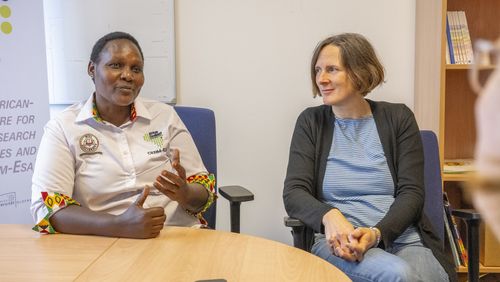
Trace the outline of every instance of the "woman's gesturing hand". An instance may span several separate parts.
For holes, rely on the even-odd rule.
[[[164,209],[160,207],[148,208],[143,208],[143,205],[149,193],[150,187],[146,186],[134,203],[130,205],[128,209],[123,213],[117,216],[117,225],[119,230],[117,235],[121,237],[136,238],[153,238],[159,235],[160,232],[163,228],[166,217]]]
[[[164,170],[162,171],[160,176],[157,177],[154,183],[154,187],[167,196],[171,199],[178,202],[182,205],[185,205],[188,200],[189,189],[186,180],[186,172],[184,168],[180,163],[180,153],[178,149],[174,149],[172,157],[172,167],[176,170],[177,174]]]

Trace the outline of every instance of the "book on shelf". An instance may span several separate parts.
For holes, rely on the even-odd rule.
[[[444,220],[445,224],[445,230],[446,238],[448,239],[447,243],[448,242],[447,246],[449,246],[451,250],[453,259],[454,262],[456,267],[460,266],[461,264],[460,256],[456,247],[455,238],[454,240],[453,235],[447,219],[447,216],[446,211],[443,207]]]
[[[472,64],[474,56],[473,55],[472,41],[471,40],[465,13],[464,11],[458,11],[457,13],[458,19],[462,33],[463,45],[464,43],[465,63],[468,64]]]
[[[450,57],[449,64],[471,64],[473,61],[473,52],[472,45],[465,13],[464,11],[447,11],[446,20],[446,28],[447,57]]]
[[[460,264],[466,267],[468,266],[468,259],[467,252],[464,245],[459,232],[457,224],[451,212],[452,208],[448,199],[446,192],[443,192],[443,203],[445,214],[445,221],[447,221],[453,240],[449,242],[453,253],[453,246],[451,246],[453,244],[460,260]],[[446,227],[446,222],[445,225]]]
[[[456,38],[456,44],[458,52],[458,63],[463,64],[464,64],[465,60],[465,56],[464,49],[463,38],[460,23],[457,15],[457,11],[450,11],[454,30]]]
[[[454,13],[451,12],[453,11],[448,11],[447,14],[447,19],[450,37],[451,44],[449,44],[450,56],[454,58],[455,64],[460,64],[461,62],[461,58],[459,48],[459,40],[457,30],[457,25],[455,22]]]
[[[474,168],[473,159],[446,159],[444,160],[443,169],[443,173],[448,174],[462,174],[472,172],[474,171]]]
[[[446,48],[446,63],[449,64],[455,64],[454,52],[453,47],[451,40],[451,32],[450,30],[448,17],[446,17],[446,37],[447,41]]]

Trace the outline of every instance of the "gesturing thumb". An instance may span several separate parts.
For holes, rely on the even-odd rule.
[[[143,190],[142,192],[137,199],[136,198],[135,205],[142,207],[146,199],[149,194],[150,188],[148,185],[146,185]]]

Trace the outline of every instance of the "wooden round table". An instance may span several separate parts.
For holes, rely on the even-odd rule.
[[[176,227],[166,227],[157,238],[144,240],[128,239],[118,239],[112,246],[78,277],[76,281],[191,281],[215,279],[224,279],[229,282],[236,281],[351,281],[343,272],[327,262],[307,252],[278,242],[252,236],[213,230]]]

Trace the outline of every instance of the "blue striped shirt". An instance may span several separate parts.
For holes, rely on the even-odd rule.
[[[394,200],[394,184],[380,140],[373,116],[359,119],[346,119],[336,118],[334,128],[332,144],[327,161],[321,200],[339,209],[349,222],[355,226],[373,226],[381,220],[388,211]],[[413,224],[394,241],[398,243],[414,243],[421,240]]]

